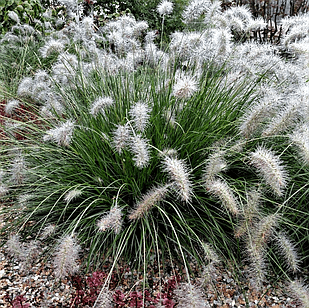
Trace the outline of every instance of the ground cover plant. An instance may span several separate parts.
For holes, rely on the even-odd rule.
[[[186,307],[190,304],[206,305],[201,292],[191,282],[191,260],[199,264],[205,284],[211,283],[216,267],[232,260],[240,271],[244,264],[248,266],[250,283],[258,289],[276,273],[279,278],[289,282],[287,289],[307,308],[308,294],[303,284],[297,279],[300,269],[308,267],[308,206],[306,202],[308,191],[308,36],[304,29],[308,28],[309,18],[306,14],[282,20],[284,34],[280,45],[260,44],[250,40],[252,32],[267,26],[262,19],[253,19],[247,7],[232,7],[223,12],[219,1],[191,1],[181,15],[188,30],[173,33],[168,48],[163,50],[164,23],[173,12],[173,2],[163,1],[156,8],[162,20],[162,32],[152,31],[146,22],[129,15],[121,16],[98,29],[91,16],[81,16],[77,2],[61,1],[66,7],[66,26],[57,30],[58,22],[51,17],[48,29],[35,30],[19,23],[2,38],[0,50],[7,63],[1,66],[2,95],[6,104],[0,119],[5,136],[1,139],[0,196],[4,205],[8,251],[27,267],[37,246],[48,243],[57,279],[74,274],[79,270],[77,260],[83,250],[87,256],[85,264],[87,268],[100,267],[109,257],[113,260],[110,272],[105,279],[100,293],[96,292],[91,299],[96,307],[110,294],[108,288],[114,269],[122,258],[144,274],[144,289],[147,285],[146,269],[148,264],[176,258],[184,269],[186,281],[178,287],[194,297],[178,300],[178,307]],[[9,65],[15,60],[14,45],[23,54],[33,54],[32,61],[27,60],[15,79]],[[26,119],[18,116],[25,107],[30,114]],[[144,303],[147,297],[144,292],[137,296]],[[288,52],[289,58],[281,57]]]

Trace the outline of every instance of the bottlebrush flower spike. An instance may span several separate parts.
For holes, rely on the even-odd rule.
[[[184,21],[184,23],[188,23],[194,20],[199,18],[203,13],[207,12],[212,2],[208,0],[191,0],[189,4],[183,12],[182,16]]]
[[[182,283],[178,285],[178,286],[174,291],[175,296],[178,303],[177,306],[179,308],[186,308],[190,307],[195,308],[199,308],[208,307],[208,305],[204,297],[205,296],[201,288],[190,283]]]
[[[133,121],[134,127],[137,131],[142,132],[144,131],[148,123],[148,122],[150,115],[151,114],[149,114],[151,110],[146,103],[138,102],[130,109],[129,113]]]
[[[26,163],[22,155],[20,154],[18,154],[14,160],[13,160],[11,169],[12,181],[16,184],[21,184],[24,180],[25,175],[26,171]]]
[[[204,173],[204,177],[205,181],[209,181],[214,179],[214,177],[218,175],[220,172],[225,171],[227,167],[227,163],[223,155],[224,155],[224,152],[223,151],[219,151],[209,155],[209,157],[207,160],[206,169],[205,167]]]
[[[293,280],[289,285],[290,292],[292,293],[291,295],[302,305],[301,307],[305,308],[309,308],[309,293],[308,286],[304,285],[304,284],[302,281],[298,280]]]
[[[43,138],[44,141],[48,141],[51,140],[55,142],[60,146],[69,146],[70,143],[73,135],[74,126],[74,122],[71,120],[69,120],[62,124],[58,127],[54,129],[49,130],[45,136]]]
[[[103,232],[110,228],[113,229],[116,234],[119,234],[120,230],[121,232],[122,220],[122,213],[121,208],[118,207],[118,205],[113,206],[110,211],[106,214],[97,222],[97,226],[99,227],[99,231],[103,231]]]
[[[285,259],[288,267],[293,273],[295,273],[300,270],[299,265],[300,261],[295,247],[293,243],[291,241],[283,232],[279,232],[275,237],[276,244],[278,247],[279,252],[280,252]]]
[[[77,242],[76,238],[72,235],[68,235],[59,240],[58,246],[56,248],[54,257],[53,262],[54,268],[54,272],[56,279],[59,279],[77,272],[79,267],[77,263],[78,255],[81,249],[80,245]]]
[[[103,287],[100,292],[94,305],[93,308],[112,308],[113,306],[112,302],[113,300],[113,292],[109,291],[108,288],[104,287]]]
[[[183,160],[180,160],[176,158],[172,157],[165,157],[163,163],[163,170],[168,173],[170,177],[173,182],[172,184],[175,186],[175,190],[179,196],[181,200],[182,200],[186,202],[190,202],[193,192],[192,188],[192,184],[189,178],[190,176],[188,169]]]
[[[178,74],[180,75],[176,76],[176,81],[173,87],[172,95],[173,95],[177,98],[181,99],[182,98],[190,98],[197,90],[198,92],[198,83],[194,77],[188,75],[182,74]]]
[[[228,185],[227,183],[220,179],[216,179],[216,180],[207,181],[205,186],[207,191],[214,196],[218,198],[226,209],[227,210],[234,215],[238,215],[239,213],[238,203],[231,189]]]
[[[251,152],[249,156],[251,164],[256,168],[267,184],[271,187],[275,194],[279,197],[283,195],[283,190],[286,188],[288,179],[287,173],[281,163],[280,159],[270,150],[264,147],[260,146],[255,152]]]
[[[61,40],[50,39],[44,46],[40,48],[40,51],[43,58],[45,58],[51,55],[52,53],[57,52],[59,53],[64,51],[65,46]]]
[[[157,11],[158,11],[160,15],[168,15],[172,13],[173,9],[173,3],[169,1],[163,0],[157,7]]]
[[[291,134],[289,136],[291,141],[296,145],[299,150],[300,153],[299,153],[304,163],[307,164],[309,163],[309,128],[308,124],[303,124],[296,130]]]
[[[133,159],[134,163],[135,161],[135,166],[139,168],[143,168],[147,166],[149,162],[150,158],[149,151],[149,146],[146,139],[142,138],[141,136],[137,134],[130,137],[130,149],[133,154],[134,154]]]
[[[76,198],[82,194],[82,191],[77,189],[72,189],[74,190],[71,190],[65,194],[64,199],[67,204],[71,202],[72,200]]]
[[[127,145],[130,135],[128,125],[118,125],[116,129],[113,133],[114,138],[113,139],[112,144],[113,146],[120,155]]]
[[[112,98],[108,97],[101,97],[97,99],[96,99],[92,105],[90,110],[90,114],[96,117],[98,113],[102,113],[104,116],[105,112],[105,109],[113,105],[114,102]]]
[[[131,213],[129,216],[129,220],[134,220],[139,219],[147,215],[152,208],[162,200],[163,200],[165,196],[168,191],[168,186],[170,185],[167,185],[163,186],[159,186],[152,189],[143,196],[140,201],[136,204],[135,208]]]
[[[17,13],[13,11],[8,11],[8,12],[7,16],[13,20],[17,23],[18,23],[19,25],[20,21],[19,17]]]
[[[20,102],[20,101],[13,99],[14,100],[9,100],[6,105],[5,108],[5,113],[8,115],[12,115],[13,111],[14,113],[14,109],[15,109],[19,106]]]

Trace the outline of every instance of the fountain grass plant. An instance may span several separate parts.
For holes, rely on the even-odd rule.
[[[88,268],[100,265],[111,257],[115,265],[122,258],[146,274],[147,264],[169,259],[177,260],[184,268],[190,283],[190,265],[192,260],[205,266],[203,276],[206,282],[211,282],[213,272],[220,261],[233,261],[238,268],[242,263],[249,265],[249,277],[254,286],[261,288],[274,271],[282,278],[293,280],[300,268],[308,266],[308,209],[306,201],[308,191],[307,120],[307,106],[304,74],[306,69],[301,62],[287,63],[275,54],[275,47],[252,44],[232,44],[229,31],[221,26],[198,33],[174,33],[168,51],[159,50],[153,42],[154,33],[148,32],[143,42],[141,38],[147,27],[145,23],[136,21],[132,16],[122,16],[116,21],[110,22],[99,32],[94,31],[93,20],[89,17],[72,22],[65,31],[55,31],[38,53],[37,59],[46,59],[55,52],[59,55],[47,71],[40,70],[22,80],[10,96],[33,104],[36,121],[21,122],[13,119],[14,129],[2,143],[1,156],[0,196],[6,205],[7,231],[12,234],[8,242],[9,250],[18,257],[28,252],[18,246],[19,236],[47,242],[51,245],[57,277],[73,274],[77,269],[76,259],[81,247],[86,251]],[[6,110],[8,119],[18,108],[18,104],[9,101]],[[219,8],[215,15],[206,17],[215,24],[220,16]],[[229,12],[236,16],[241,9]],[[101,290],[106,290],[107,280]]]

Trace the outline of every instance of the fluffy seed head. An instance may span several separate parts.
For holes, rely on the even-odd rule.
[[[147,104],[141,102],[137,102],[130,110],[129,113],[133,121],[135,129],[140,132],[143,132],[147,126],[150,115],[150,111],[151,111]]]
[[[22,97],[27,96],[31,96],[32,93],[33,81],[31,77],[27,77],[23,78],[18,87],[17,94]]]
[[[252,241],[258,246],[265,246],[265,245],[269,240],[273,234],[278,222],[280,215],[276,213],[275,214],[271,214],[264,217],[258,222],[254,229],[254,232],[252,232]]]
[[[99,230],[100,231],[104,232],[105,231],[108,229],[113,229],[116,234],[117,234],[121,231],[122,221],[122,212],[118,205],[115,205],[115,206],[111,208],[111,210],[100,219],[97,223]]]
[[[207,12],[208,9],[211,4],[212,3],[208,0],[191,0],[189,4],[184,11],[182,15],[183,18],[185,23],[187,23],[199,18],[203,13]]]
[[[134,154],[133,159],[134,162],[136,167],[141,168],[142,168],[146,167],[149,163],[150,157],[149,150],[149,146],[146,139],[142,138],[141,136],[137,134],[130,137],[130,151]]]
[[[102,288],[99,295],[98,296],[94,306],[92,307],[95,308],[112,308],[113,306],[112,302],[113,296],[112,298],[113,293],[112,292],[108,290],[109,289],[105,287],[103,288]]]
[[[157,204],[164,199],[165,196],[168,191],[168,185],[164,186],[161,186],[155,187],[145,194],[141,199],[136,205],[135,208],[129,216],[130,221],[131,220],[136,220],[141,218],[147,215],[152,208]]]
[[[60,146],[69,146],[70,143],[73,135],[74,126],[74,122],[71,120],[69,120],[62,124],[58,127],[54,129],[49,130],[45,136],[43,138],[44,141],[49,141],[51,140],[55,142]]]
[[[54,233],[56,228],[56,225],[52,224],[49,225],[47,225],[42,231],[42,235],[41,233],[40,239],[43,240],[45,239]]]
[[[277,196],[282,196],[285,188],[286,188],[288,179],[286,171],[282,165],[280,160],[272,151],[261,146],[255,152],[251,152],[249,158],[250,156],[250,162],[253,166],[257,168],[258,171],[265,181],[272,189]]]
[[[299,153],[302,160],[305,164],[309,164],[309,127],[307,124],[303,124],[296,130],[291,134],[289,135],[290,139],[297,147],[298,148],[300,153]]]
[[[190,174],[187,167],[186,166],[184,161],[173,157],[165,157],[162,163],[163,163],[163,170],[168,173],[172,181],[176,191],[181,200],[185,201],[186,202],[190,202],[193,192],[192,188],[192,184],[189,178]]]
[[[26,170],[26,163],[22,155],[20,154],[18,154],[15,158],[12,163],[11,172],[12,177],[11,175],[12,181],[16,184],[20,184],[24,181]]]
[[[8,17],[15,21],[16,23],[20,23],[20,21],[19,17],[17,13],[13,11],[8,11]]]
[[[8,192],[9,191],[8,187],[4,184],[0,183],[0,198],[5,196]]]
[[[176,307],[182,308],[186,308],[190,307],[195,308],[199,308],[208,307],[208,305],[204,297],[205,296],[201,288],[198,287],[189,283],[180,283],[174,292],[178,303]]]
[[[114,138],[113,139],[112,144],[113,146],[120,155],[125,148],[126,148],[130,135],[128,125],[118,125],[116,129],[113,133]]]
[[[291,241],[283,232],[280,232],[276,235],[275,240],[279,251],[285,259],[289,270],[290,270],[294,273],[295,273],[300,270],[299,265],[300,261],[295,247],[293,243]]]
[[[223,156],[223,153],[219,151],[220,152],[213,153],[210,155],[207,161],[206,167],[204,171],[204,175],[205,181],[208,181],[214,179],[214,177],[220,173],[220,172],[225,171],[227,167],[227,163]]]
[[[289,288],[292,295],[304,308],[309,308],[309,293],[308,286],[304,285],[304,284],[302,281],[298,280],[294,280],[289,284]]]
[[[220,263],[220,259],[218,255],[214,250],[212,246],[208,243],[203,242],[202,245],[203,250],[205,254],[205,257],[208,262],[219,263]]]
[[[73,235],[68,235],[60,239],[55,251],[53,262],[54,268],[54,273],[57,280],[71,274],[77,272],[79,267],[77,263],[78,255],[81,248],[76,239]]]
[[[173,9],[173,3],[169,1],[165,0],[163,0],[157,7],[157,11],[158,11],[160,15],[168,15],[172,13]]]
[[[239,211],[237,199],[235,197],[231,189],[226,182],[220,179],[215,179],[217,180],[213,180],[206,182],[206,190],[215,197],[219,199],[224,207],[231,213],[234,215],[238,215]]]
[[[6,243],[9,254],[15,257],[20,260],[24,260],[26,258],[25,251],[20,241],[20,237],[21,236],[13,234],[15,235],[11,235]]]
[[[71,202],[72,200],[76,198],[82,194],[82,191],[77,189],[72,189],[74,190],[71,190],[65,194],[64,199],[64,200],[67,204]]]
[[[102,113],[104,116],[105,112],[105,109],[113,105],[113,99],[109,97],[101,97],[96,100],[95,101],[92,105],[90,110],[90,114],[96,117],[98,113]]]
[[[18,107],[20,103],[20,101],[13,99],[14,100],[9,100],[6,105],[5,108],[5,113],[8,115],[13,115],[11,114],[15,111],[13,110]]]
[[[178,79],[177,77],[175,84],[174,83],[172,94],[177,98],[190,98],[197,90],[198,92],[198,84],[195,78],[191,76],[182,74]]]
[[[53,39],[50,39],[40,50],[42,57],[45,58],[49,56],[53,53],[57,52],[58,53],[62,52],[64,50],[65,46],[62,41]]]

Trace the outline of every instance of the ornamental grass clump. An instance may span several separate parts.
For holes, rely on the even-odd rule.
[[[200,289],[190,284],[189,258],[203,264],[205,281],[213,281],[217,264],[230,259],[247,264],[250,270],[251,282],[261,289],[271,269],[285,275],[289,266],[294,273],[300,266],[300,259],[306,264],[308,212],[306,206],[308,167],[307,160],[294,158],[307,147],[302,137],[306,135],[307,115],[301,110],[307,110],[306,95],[301,91],[306,85],[305,76],[309,71],[302,61],[285,62],[278,54],[275,46],[259,46],[255,43],[236,44],[235,33],[245,34],[252,18],[246,8],[232,8],[222,12],[218,7],[211,13],[213,2],[192,0],[183,17],[189,22],[206,14],[205,31],[174,32],[168,49],[163,51],[154,44],[146,24],[129,15],[124,15],[95,31],[91,18],[71,20],[65,29],[53,32],[37,54],[39,60],[53,59],[48,70],[39,69],[21,79],[19,85],[12,90],[6,110],[13,112],[12,98],[33,105],[37,121],[18,121],[17,131],[25,134],[23,140],[7,134],[2,146],[0,198],[6,205],[7,229],[22,237],[46,238],[50,241],[57,279],[75,273],[81,246],[87,251],[87,266],[99,266],[111,257],[113,269],[121,257],[146,273],[147,263],[175,258],[182,262],[188,282],[179,286],[179,301],[184,305],[193,304],[203,306],[204,302]],[[158,9],[165,19],[171,11],[172,4],[163,0]],[[298,257],[292,240],[301,237],[299,252]],[[182,299],[180,294],[187,289],[191,296]],[[21,196],[31,196],[20,206]],[[283,257],[279,259],[275,249],[281,249]],[[203,3],[201,12],[196,11],[199,3]],[[102,297],[108,283],[108,278],[102,289]],[[69,7],[73,16],[78,8]],[[296,97],[300,99],[291,104],[290,99]],[[229,23],[218,22],[225,18]]]

